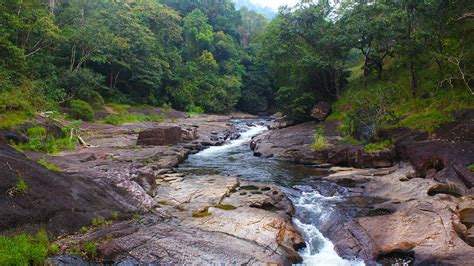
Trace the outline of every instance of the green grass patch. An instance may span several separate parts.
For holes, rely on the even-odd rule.
[[[385,140],[380,142],[374,143],[370,143],[364,146],[364,151],[369,153],[382,150],[389,149],[392,145],[392,141],[388,140]]]
[[[317,151],[320,151],[326,149],[329,145],[327,138],[324,136],[322,127],[321,127],[316,131],[315,136],[315,140],[313,144],[312,143],[312,148]]]
[[[105,220],[103,217],[94,217],[92,220],[91,226],[92,225],[94,227],[100,227],[107,226],[112,224],[112,222],[110,221]]]
[[[17,193],[24,194],[28,191],[28,185],[24,179],[20,179],[16,182],[15,189],[15,190]]]
[[[6,129],[10,129],[11,128],[22,124],[28,120],[30,116],[29,113],[25,112],[7,112],[9,113],[0,114],[0,128]]]
[[[22,234],[10,237],[4,236],[0,236],[0,265],[43,265],[47,257],[48,253],[49,242],[48,237],[45,231],[40,231],[35,236],[31,236],[24,234]]]
[[[206,217],[210,215],[212,215],[207,211],[209,210],[202,210],[204,211],[194,212],[192,213],[192,217],[199,218]]]
[[[55,154],[61,151],[67,150],[71,150],[75,149],[77,141],[77,137],[69,138],[71,137],[66,137],[58,139],[51,137],[46,137],[46,129],[41,127],[36,127],[34,128],[29,128],[27,132],[29,139],[28,143],[22,143],[15,145],[11,145],[15,148],[20,151],[30,150],[38,152],[44,152],[50,154]],[[69,133],[69,129],[64,127],[63,131]]]
[[[238,208],[232,205],[224,205],[220,204],[213,207],[224,210],[234,210]]]
[[[40,158],[42,159],[38,160],[38,163],[42,165],[49,170],[57,172],[61,172],[62,170],[61,168],[55,165],[51,164],[47,162],[46,161],[44,158]]]
[[[452,114],[442,112],[435,110],[429,110],[429,111],[421,113],[410,115],[399,122],[397,125],[419,130],[432,134],[433,132],[444,124],[449,122],[453,122],[454,118]]]
[[[474,164],[470,164],[472,165],[467,166],[467,169],[472,172],[474,172]]]
[[[362,144],[362,142],[351,136],[346,136],[342,138],[342,142],[345,144],[357,145]]]
[[[114,220],[118,220],[120,217],[120,215],[118,211],[111,211],[110,214],[111,219]]]
[[[162,122],[166,119],[162,116],[153,115],[133,114],[128,114],[124,115],[110,115],[99,121],[99,123],[117,125],[121,125],[121,124],[138,122],[155,121]]]
[[[411,95],[409,75],[406,69],[398,67],[395,63],[387,60],[382,80],[378,80],[373,76],[369,76],[368,85],[364,87],[364,78],[356,74],[353,79],[351,78],[345,91],[338,99],[332,108],[333,112],[327,119],[341,121],[341,132],[353,134],[355,129],[359,132],[365,131],[352,123],[354,118],[360,118],[364,113],[357,112],[363,107],[379,102],[374,110],[383,111],[382,117],[378,118],[380,122],[380,129],[396,128],[404,126],[432,134],[441,126],[453,120],[456,112],[474,108],[474,97],[463,87],[439,87],[440,76],[435,65],[428,67],[419,73],[417,96]],[[359,70],[357,69],[349,69],[354,73]]]
[[[95,241],[87,241],[82,244],[82,250],[86,255],[87,257],[91,258],[95,258],[97,254],[97,245]]]
[[[22,124],[26,121],[27,121],[30,116],[27,112],[10,112],[8,113],[0,114],[0,128],[9,129],[15,126],[21,125]]]
[[[53,243],[49,245],[49,251],[48,253],[50,256],[54,256],[59,254],[59,246],[56,244]]]
[[[129,109],[130,109],[133,107],[127,104],[109,103],[105,106],[112,108],[115,114],[122,115],[127,114]]]

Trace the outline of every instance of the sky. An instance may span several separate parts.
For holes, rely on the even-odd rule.
[[[291,6],[295,5],[298,1],[299,0],[250,0],[250,1],[263,7],[267,6],[277,10],[279,6],[283,5],[287,5]]]

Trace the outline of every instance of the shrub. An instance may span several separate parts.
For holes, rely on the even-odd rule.
[[[392,145],[392,141],[388,140],[384,140],[384,141],[376,143],[370,143],[364,146],[364,151],[369,153],[390,148]]]
[[[192,104],[190,105],[186,108],[186,110],[189,116],[190,115],[195,115],[204,113],[204,109],[202,107]]]
[[[19,179],[16,183],[15,188],[16,192],[20,193],[21,194],[25,194],[27,192],[28,188],[28,186],[25,180],[23,179]]]
[[[96,243],[95,241],[87,241],[82,245],[82,249],[85,254],[90,258],[95,258],[97,254],[97,250]]]
[[[31,236],[24,234],[17,235],[12,237],[0,236],[0,265],[43,265],[47,257],[49,241],[45,231],[39,231],[35,236]]]
[[[58,254],[59,252],[59,247],[58,245],[53,243],[54,244],[50,244],[49,246],[49,250],[48,254],[53,256]]]
[[[474,164],[472,164],[468,166],[467,169],[472,172],[474,172]]]
[[[98,227],[110,225],[112,223],[111,221],[107,221],[102,217],[94,217],[92,221],[92,226],[94,227]]]
[[[94,112],[92,108],[87,102],[80,100],[72,100],[70,104],[71,110],[70,109],[70,114],[72,118],[81,120],[86,121],[93,121],[95,118]]]
[[[326,137],[324,136],[322,127],[321,127],[316,131],[315,136],[315,140],[313,144],[312,143],[312,148],[317,151],[323,150],[327,148],[329,145],[329,144]]]
[[[350,100],[350,106],[346,113],[344,124],[346,133],[364,141],[369,141],[377,138],[377,134],[380,129],[385,126],[392,123],[396,117],[391,109],[392,104],[397,101],[397,97],[396,92],[398,88],[392,85],[385,85],[372,87],[365,90],[360,90],[355,92],[349,96]]]

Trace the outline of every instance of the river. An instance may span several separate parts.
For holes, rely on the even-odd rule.
[[[344,188],[319,180],[322,176],[328,174],[326,170],[313,167],[281,162],[274,160],[255,157],[248,144],[252,137],[265,132],[267,128],[264,121],[254,121],[237,120],[233,121],[241,133],[240,137],[221,146],[214,146],[189,157],[187,161],[180,166],[180,172],[196,175],[216,174],[232,176],[244,180],[258,182],[271,183],[279,186],[288,196],[294,205],[296,212],[292,220],[305,239],[307,247],[299,252],[305,265],[364,265],[364,263],[356,259],[344,259],[339,256],[334,249],[334,245],[318,230],[318,226],[327,219],[336,207],[336,203],[341,201]]]

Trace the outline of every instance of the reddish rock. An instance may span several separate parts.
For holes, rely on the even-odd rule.
[[[328,103],[323,101],[319,101],[316,105],[315,104],[311,111],[311,116],[319,121],[324,121],[329,114],[330,113],[331,105]]]
[[[180,127],[174,126],[158,126],[158,127],[150,129],[145,130],[139,133],[138,139],[137,141],[137,145],[142,145],[147,146],[145,145],[157,146],[176,145],[181,141],[182,137],[182,132]]]
[[[468,110],[459,115],[455,121],[440,127],[430,139],[409,129],[399,130],[396,132],[385,132],[384,135],[390,135],[397,140],[396,149],[398,155],[400,159],[410,161],[416,170],[416,176],[421,177],[432,178],[441,182],[448,182],[453,183],[462,187],[470,188],[474,187],[474,174],[468,171],[466,166],[473,163],[474,153],[474,110]]]
[[[344,166],[348,166],[358,168],[379,168],[388,167],[392,166],[394,161],[391,150],[382,150],[369,153],[364,151],[362,145],[338,145],[328,150],[328,162],[335,165]]]

